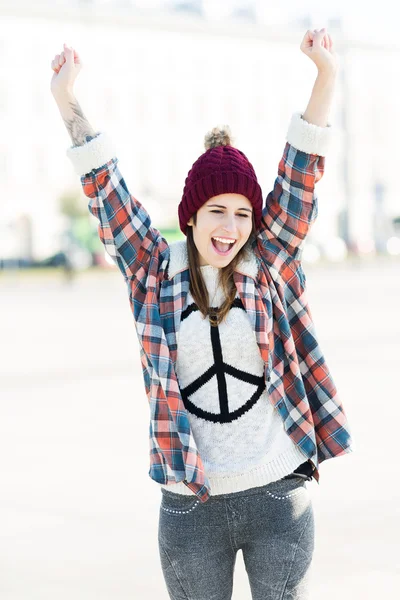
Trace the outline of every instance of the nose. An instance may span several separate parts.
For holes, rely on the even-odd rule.
[[[235,233],[237,229],[235,220],[235,216],[233,215],[226,214],[225,216],[224,223],[224,229],[225,231],[233,234]]]

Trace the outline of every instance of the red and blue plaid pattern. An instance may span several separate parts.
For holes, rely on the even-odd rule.
[[[307,299],[305,277],[301,264],[301,252],[306,237],[317,216],[317,199],[314,186],[324,174],[325,157],[300,151],[286,142],[273,189],[268,195],[262,214],[262,224],[251,246],[259,267],[255,278],[237,270],[234,274],[235,284],[253,327],[265,366],[266,383],[271,401],[281,415],[286,432],[315,465],[314,478],[319,481],[319,464],[325,460],[353,451],[349,425],[331,375],[318,342]],[[114,157],[104,165],[81,177],[83,191],[89,199],[88,209],[97,219],[100,239],[120,270],[126,282],[140,345],[140,355],[146,392],[150,407],[150,477],[161,484],[183,481],[204,503],[210,497],[210,485],[191,431],[188,416],[181,397],[175,370],[177,351],[177,333],[189,286],[188,266],[169,276],[168,269],[171,248],[158,230],[153,227],[149,215],[140,202],[129,193],[118,167],[118,159]]]

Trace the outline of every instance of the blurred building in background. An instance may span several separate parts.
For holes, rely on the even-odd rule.
[[[237,146],[245,152],[255,169],[265,197],[273,186],[291,114],[306,107],[316,75],[316,67],[298,48],[307,28],[327,26],[334,39],[342,67],[330,120],[337,131],[326,164],[326,174],[318,185],[319,215],[308,240],[324,250],[327,257],[343,256],[343,248],[358,252],[386,251],[398,252],[391,223],[399,213],[396,142],[399,136],[400,121],[397,117],[397,67],[400,48],[356,39],[337,10],[327,10],[319,23],[305,10],[292,10],[292,2],[285,3],[285,10],[271,1],[214,2],[210,0],[76,0],[40,1],[34,4],[13,1],[0,4],[0,116],[2,132],[0,144],[0,259],[13,258],[42,259],[58,251],[67,221],[60,209],[60,199],[75,189],[85,207],[87,203],[65,151],[71,142],[50,92],[51,60],[61,50],[64,41],[76,48],[85,64],[74,89],[84,113],[96,130],[109,132],[115,143],[120,167],[131,194],[145,204],[155,227],[177,227],[177,209],[189,169],[204,149],[204,134],[217,124],[229,123]]]

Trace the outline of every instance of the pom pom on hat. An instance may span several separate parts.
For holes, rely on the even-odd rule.
[[[232,134],[229,126],[227,125],[215,127],[209,132],[205,135],[204,142],[205,151],[219,146],[233,146],[232,141]]]

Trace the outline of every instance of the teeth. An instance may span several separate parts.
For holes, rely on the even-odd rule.
[[[224,238],[216,237],[214,237],[212,238],[223,243],[229,243],[231,244],[235,242],[235,240],[231,240]]]

